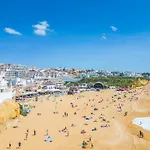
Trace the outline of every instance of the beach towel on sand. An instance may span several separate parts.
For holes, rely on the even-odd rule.
[[[49,136],[43,141],[48,142],[52,142],[52,138]]]
[[[92,119],[92,117],[87,117],[84,119],[88,120]]]
[[[23,111],[26,113],[30,113],[30,111],[31,110],[27,109]]]

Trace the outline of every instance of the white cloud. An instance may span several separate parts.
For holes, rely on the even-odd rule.
[[[106,36],[102,36],[102,39],[106,40],[108,38]]]
[[[102,34],[101,39],[106,40],[107,40],[106,34],[104,34],[106,33]]]
[[[42,22],[38,22],[40,23],[32,26],[34,29],[34,33],[37,35],[46,36],[46,31],[54,32],[54,30],[49,29],[50,25],[46,22],[48,21],[44,21]]]
[[[114,32],[118,30],[116,27],[112,26],[109,27],[114,31]]]
[[[6,33],[7,32],[9,34],[22,35],[21,33],[11,28],[7,28],[7,27],[4,29]]]

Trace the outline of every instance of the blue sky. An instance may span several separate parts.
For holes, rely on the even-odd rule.
[[[23,1],[17,0],[11,1],[6,0],[0,2],[0,63],[13,63],[37,66],[40,67],[64,67],[89,68],[109,70],[118,70],[123,71],[125,70],[141,72],[150,72],[149,62],[150,56],[150,22],[149,18],[150,14],[149,5],[150,7],[150,1],[148,0],[141,1],[141,0],[90,0],[38,0],[29,0]]]

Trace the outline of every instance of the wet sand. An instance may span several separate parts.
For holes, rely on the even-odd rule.
[[[31,104],[37,106],[32,109],[30,114],[26,117],[21,118],[21,120],[15,124],[19,127],[17,128],[8,127],[4,132],[0,134],[0,150],[6,150],[10,141],[12,145],[11,149],[15,150],[18,145],[19,140],[22,144],[21,150],[46,150],[50,149],[55,150],[78,150],[82,149],[81,143],[88,140],[89,136],[92,136],[91,142],[87,145],[86,149],[90,149],[91,143],[93,144],[93,150],[101,150],[99,149],[108,150],[150,150],[150,136],[148,131],[144,131],[141,128],[135,125],[132,125],[132,120],[136,117],[149,116],[150,104],[149,100],[150,96],[149,88],[138,88],[128,92],[120,92],[113,90],[106,90],[98,92],[86,92],[78,94],[73,95],[68,95],[57,97],[55,101],[53,97],[50,97],[48,101],[45,97],[42,101],[34,102]],[[45,136],[47,129],[48,131],[48,135],[52,138],[52,142],[45,142],[44,139],[48,136]],[[143,139],[138,137],[139,130],[142,130],[145,136]],[[28,139],[24,140],[26,136],[25,134],[27,129],[29,129]],[[66,132],[58,132],[65,128],[67,128]],[[65,111],[69,115],[63,117]],[[36,130],[36,134],[37,135],[33,136],[33,131]],[[80,134],[83,129],[87,133]],[[58,112],[58,114],[54,114],[54,112]],[[75,126],[71,127],[72,123]],[[126,116],[123,115],[127,112]],[[42,115],[37,115],[39,113]]]

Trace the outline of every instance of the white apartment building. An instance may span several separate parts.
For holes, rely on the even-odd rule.
[[[5,80],[4,74],[0,74],[0,103],[7,99],[12,99],[13,95],[13,93],[11,89],[9,89],[8,85],[8,81]]]

